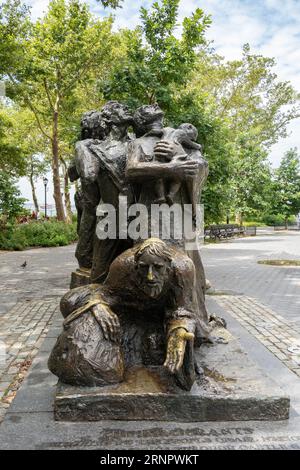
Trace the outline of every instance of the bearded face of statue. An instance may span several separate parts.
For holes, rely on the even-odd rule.
[[[124,125],[128,125],[132,123],[133,117],[129,107],[123,104],[116,101],[110,101],[102,108],[101,112],[104,119],[108,122],[117,126]]]
[[[140,257],[137,262],[137,276],[139,288],[148,296],[152,298],[158,297],[161,293],[163,289],[165,283],[168,277],[168,268],[169,264],[167,261],[156,255],[145,252]]]

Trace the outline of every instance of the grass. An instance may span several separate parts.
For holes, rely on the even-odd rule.
[[[255,221],[243,221],[243,224],[242,225],[246,227],[254,226],[261,227],[266,226],[266,224],[265,223],[260,221],[261,222]]]
[[[76,222],[68,224],[54,220],[44,222],[42,221],[33,221],[26,224],[16,225],[0,232],[0,250],[21,250],[32,247],[54,247],[67,245],[73,242],[77,239],[76,226]]]
[[[259,259],[258,264],[260,264],[275,266],[300,266],[300,260],[260,260]]]

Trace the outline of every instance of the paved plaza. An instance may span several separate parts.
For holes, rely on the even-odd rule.
[[[253,443],[264,448],[300,448],[300,347],[300,267],[280,267],[257,264],[257,260],[274,259],[300,259],[300,232],[274,232],[270,230],[259,230],[257,237],[242,238],[221,243],[205,245],[202,249],[202,256],[207,275],[213,287],[207,301],[210,312],[223,316],[227,321],[229,330],[237,337],[251,358],[273,378],[291,398],[291,418],[289,422],[271,423],[245,423],[241,425],[230,423],[210,424],[208,428],[203,424],[198,426],[185,424],[175,427],[182,431],[174,434],[174,425],[162,424],[134,425],[122,423],[122,430],[115,424],[103,423],[101,448],[126,448],[135,437],[140,444],[155,448],[158,442],[154,433],[164,432],[164,437],[160,439],[162,448],[176,448],[183,441],[188,448],[226,448],[230,448],[230,439],[232,439],[232,448],[245,448]],[[4,425],[14,433],[13,425],[20,401],[17,396],[15,408],[11,404],[33,360],[42,361],[46,373],[46,357],[60,329],[61,320],[58,310],[59,298],[68,288],[70,274],[76,265],[74,254],[75,245],[66,247],[29,250],[22,252],[0,253],[0,347],[0,402],[0,422],[6,412],[8,417],[0,427],[0,435]],[[80,439],[78,430],[69,425],[68,430],[75,435],[70,442],[66,426],[62,425],[62,432],[67,432],[66,441],[61,448],[99,447],[99,428],[95,437],[84,445]],[[37,427],[38,436],[38,419],[32,416],[32,425]],[[52,448],[59,448],[59,442],[48,444]],[[25,268],[20,267],[24,261],[28,261]],[[46,412],[41,403],[41,415]],[[52,414],[47,407],[49,420]],[[56,379],[52,376],[52,387]],[[82,431],[88,426],[82,425]]]
[[[205,245],[202,251],[202,257],[205,268],[206,275],[216,289],[252,297],[271,308],[290,322],[300,323],[300,267],[286,266],[281,267],[258,264],[256,261],[270,259],[289,259],[300,260],[300,231],[286,231],[275,232],[271,229],[267,230],[258,230],[258,236],[241,238],[218,244]]]

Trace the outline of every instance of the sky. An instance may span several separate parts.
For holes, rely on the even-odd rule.
[[[300,93],[300,0],[239,0],[180,0],[180,18],[190,15],[196,8],[202,8],[205,13],[212,15],[212,24],[206,36],[213,41],[214,50],[228,60],[240,59],[243,44],[249,42],[252,52],[275,58],[277,64],[275,70],[279,80],[288,80]],[[139,24],[139,10],[141,6],[148,7],[155,1],[150,0],[142,1],[124,0],[122,8],[115,10],[105,9],[95,0],[87,1],[95,15],[104,16],[111,12],[115,17],[115,28],[126,27],[133,27]],[[282,139],[271,148],[270,158],[272,164],[276,167],[285,151],[292,147],[300,147],[300,118],[291,123],[288,129],[289,135],[286,139]],[[48,0],[27,0],[26,3],[32,7],[32,18],[38,18],[47,10]],[[31,200],[30,184],[22,177],[19,185],[23,196]],[[37,186],[38,199],[42,202],[44,197],[44,187],[41,180]],[[51,176],[49,174],[48,201],[53,204]]]

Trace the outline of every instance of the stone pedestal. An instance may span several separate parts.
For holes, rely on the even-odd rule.
[[[237,340],[230,335],[226,330],[219,328],[217,334],[227,340],[228,344],[202,345],[197,355],[198,364],[203,368],[204,373],[193,386],[192,390],[188,392],[181,389],[171,380],[167,372],[161,367],[155,367],[147,368],[143,366],[128,369],[124,382],[113,386],[91,388],[70,386],[62,383],[58,384],[54,407],[55,419],[61,421],[133,420],[179,421],[184,422],[270,420],[272,421],[288,419],[290,400],[273,381],[255,365],[241,349]]]
[[[86,268],[78,268],[77,270],[71,273],[71,277],[70,288],[71,289],[89,284],[90,282],[90,276],[91,270]]]

